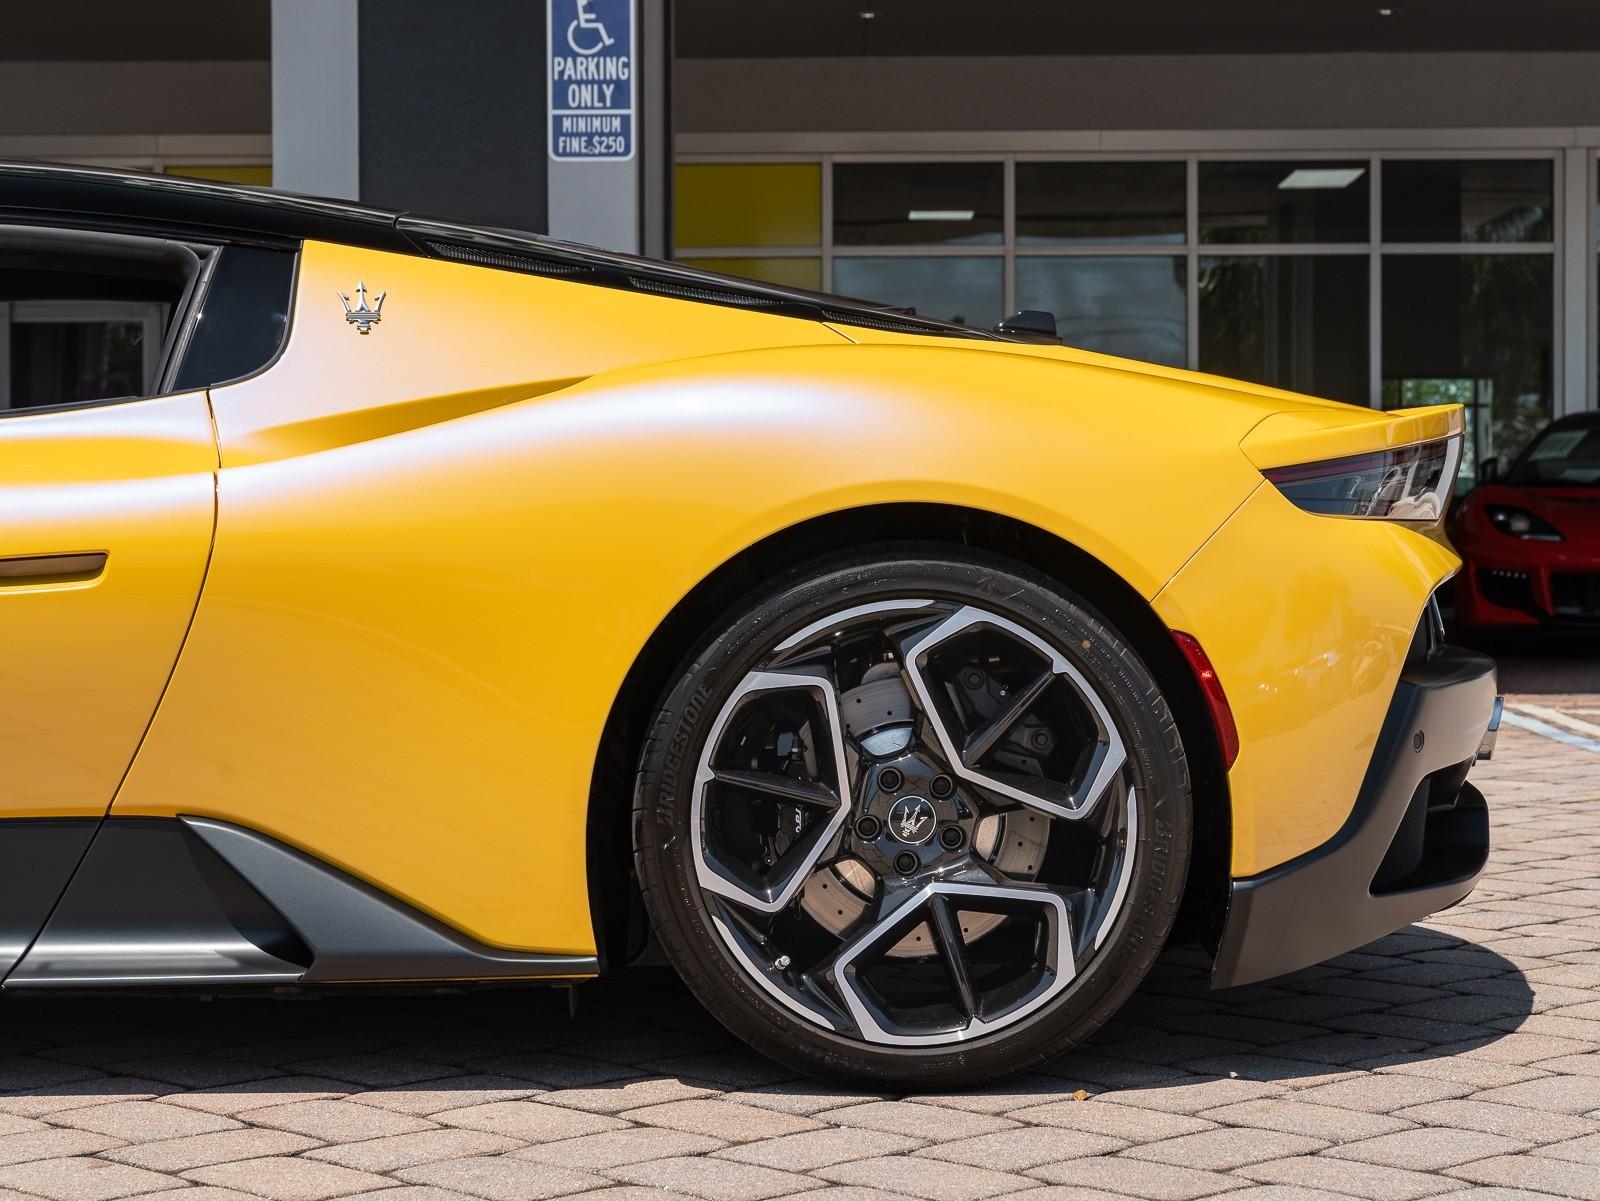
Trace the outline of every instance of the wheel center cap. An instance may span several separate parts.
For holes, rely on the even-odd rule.
[[[919,796],[909,796],[898,799],[890,809],[888,823],[892,836],[902,844],[919,845],[925,843],[932,837],[937,825],[937,816],[931,802]]]

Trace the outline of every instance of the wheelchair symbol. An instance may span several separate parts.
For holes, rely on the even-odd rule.
[[[601,19],[589,11],[590,0],[576,0],[578,17],[567,26],[566,37],[570,47],[577,54],[587,56],[593,55],[614,44],[614,38],[610,35]],[[583,31],[588,31],[589,36],[584,36]]]

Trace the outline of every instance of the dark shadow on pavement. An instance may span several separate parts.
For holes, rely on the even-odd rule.
[[[195,1094],[194,1107],[227,1113],[311,1097],[383,1092],[365,1100],[418,1115],[508,1098],[563,1092],[552,1099],[605,1113],[710,1092],[761,1092],[772,1106],[809,1113],[864,1094],[807,1081],[744,1048],[719,1027],[666,969],[640,969],[578,988],[573,1016],[566,990],[494,990],[442,995],[347,994],[293,999],[7,996],[0,1011],[0,1090],[49,1098]],[[1329,963],[1278,980],[1222,992],[1209,992],[1203,955],[1183,948],[1168,952],[1120,1014],[1079,1049],[1029,1074],[969,1093],[971,1108],[1005,1109],[1127,1089],[1176,1088],[1219,1080],[1302,1083],[1378,1067],[1401,1069],[1485,1047],[1519,1026],[1532,1010],[1532,991],[1514,964],[1474,943],[1413,926]]]
[[[1600,631],[1537,631],[1526,634],[1482,634],[1464,637],[1462,641],[1493,656],[1498,663],[1500,690],[1507,694],[1554,696],[1593,693],[1600,689]]]

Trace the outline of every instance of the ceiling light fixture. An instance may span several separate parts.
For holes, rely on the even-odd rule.
[[[911,221],[972,221],[975,216],[975,210],[939,209],[927,209],[923,210],[910,210],[906,218]]]
[[[1298,168],[1293,170],[1277,184],[1279,190],[1341,189],[1348,186],[1365,174],[1365,167],[1339,167],[1335,168]]]

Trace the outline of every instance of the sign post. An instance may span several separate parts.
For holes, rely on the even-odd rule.
[[[636,107],[635,0],[548,0],[550,151],[551,160],[577,162],[629,161],[635,156]]]
[[[638,150],[642,93],[640,47],[637,13],[640,0],[546,0],[548,131],[547,184],[549,232],[557,238],[625,252],[640,250],[641,155]]]

